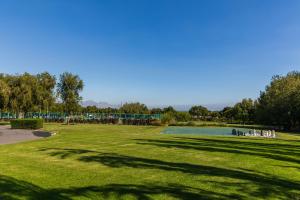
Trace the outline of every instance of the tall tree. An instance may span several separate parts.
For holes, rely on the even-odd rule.
[[[9,102],[10,89],[6,82],[5,82],[2,80],[0,80],[0,111],[5,110],[6,110]]]
[[[9,85],[10,89],[10,96],[9,103],[8,105],[10,110],[17,113],[17,114],[21,113],[25,113],[33,110],[34,105],[33,94],[34,90],[33,88],[37,85],[35,77],[27,73],[22,74],[24,75],[8,76],[5,77],[8,85]]]
[[[55,76],[51,75],[47,72],[45,72],[43,73],[37,74],[36,79],[37,77],[37,87],[35,88],[35,92],[34,94],[36,102],[36,106],[37,104],[39,108],[39,110],[45,111],[47,111],[54,105],[55,101],[54,90],[56,84],[56,80]]]
[[[296,128],[300,126],[300,72],[293,71],[289,73],[285,76],[274,76],[272,79],[270,84],[266,86],[265,91],[261,92],[260,96],[258,100],[257,109],[257,120],[266,124],[278,125],[282,126],[286,129]]]
[[[64,111],[69,114],[71,114],[79,109],[80,105],[79,104],[82,98],[79,93],[83,90],[84,85],[83,82],[78,75],[73,75],[72,73],[66,72],[62,74],[61,73],[59,81],[57,85],[57,93],[64,105]]]

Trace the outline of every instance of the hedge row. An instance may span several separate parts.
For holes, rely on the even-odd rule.
[[[15,119],[10,121],[11,127],[13,129],[38,129],[43,128],[43,119]]]

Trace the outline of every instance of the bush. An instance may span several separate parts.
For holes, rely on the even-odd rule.
[[[176,124],[176,121],[173,113],[166,113],[162,116],[161,123],[164,124],[168,125],[175,124]]]
[[[186,123],[186,126],[196,126],[196,123],[192,121],[188,121],[190,122]]]
[[[191,117],[189,113],[185,112],[177,112],[175,115],[176,122],[177,121],[182,122],[186,122],[192,119],[191,118]]]
[[[13,129],[38,129],[43,128],[43,119],[14,119],[16,120],[11,120],[10,122],[12,130]]]

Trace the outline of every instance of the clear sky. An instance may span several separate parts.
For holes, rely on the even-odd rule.
[[[284,74],[292,70],[300,70],[300,0],[206,0],[87,0],[42,0],[18,0],[0,0],[0,73],[21,73],[25,72],[36,73],[46,71],[57,75],[66,70],[77,74],[85,81],[85,88],[82,94],[85,100],[105,101],[114,104],[127,101],[139,101],[149,105],[184,104],[208,104],[236,102],[245,97],[256,98],[274,74]]]

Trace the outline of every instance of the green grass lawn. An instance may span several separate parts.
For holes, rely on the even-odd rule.
[[[220,137],[169,135],[159,134],[163,127],[150,127],[103,125],[61,125],[47,124],[46,129],[58,133],[50,138],[16,144],[0,146],[0,199],[126,199],[137,199],[141,200],[154,199],[276,199],[300,199],[300,136],[288,134],[281,134],[279,139],[266,139],[239,137]]]
[[[9,125],[10,123],[9,122],[1,121],[0,120],[0,125]]]

